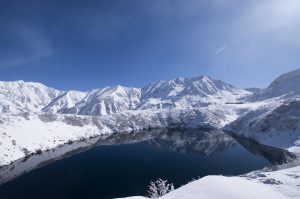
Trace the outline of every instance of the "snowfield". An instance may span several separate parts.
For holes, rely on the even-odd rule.
[[[160,198],[166,199],[185,198],[196,199],[200,198],[219,199],[240,199],[241,197],[244,199],[273,198],[271,199],[286,199],[287,197],[277,192],[272,190],[271,188],[258,183],[255,183],[242,178],[236,177],[212,176],[208,176],[198,180],[190,183],[185,186],[167,194]],[[251,186],[251,192],[249,189]]]
[[[143,88],[132,88],[120,86],[100,88],[84,92],[78,91],[62,91],[51,88],[39,83],[19,81],[11,82],[0,82],[0,167],[6,166],[18,160],[27,156],[49,150],[61,145],[102,135],[108,135],[114,133],[124,133],[146,129],[178,127],[221,129],[249,138],[263,144],[286,149],[293,153],[300,154],[300,69],[283,75],[275,80],[266,89],[240,89],[219,80],[215,80],[207,76],[202,76],[194,78],[179,78],[172,80],[154,82]],[[299,180],[299,167],[295,167],[288,170],[276,171],[267,173],[274,178],[282,183],[264,183],[259,177],[235,177],[209,176],[198,180],[180,188],[164,196],[163,198],[260,198],[273,198],[300,197],[299,190]],[[250,186],[256,192],[250,192],[245,188]]]

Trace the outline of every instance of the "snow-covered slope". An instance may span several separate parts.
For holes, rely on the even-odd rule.
[[[288,197],[274,190],[266,185],[250,181],[243,178],[237,177],[212,176],[211,176],[205,177],[190,183],[165,195],[160,199],[171,199],[182,198],[197,199],[201,198],[218,199],[253,199],[266,199],[264,198],[281,199],[288,198]]]
[[[8,82],[3,82],[3,80],[0,84],[0,113],[3,112],[29,111],[39,111],[57,97],[63,93],[58,90],[51,88],[45,86],[45,85],[38,83],[20,81]]]
[[[225,128],[237,134],[243,135],[243,136],[254,139],[260,143],[277,147],[289,149],[290,151],[300,153],[300,110],[300,98],[290,98],[292,99],[280,100],[271,100],[268,104],[261,106],[254,110],[250,111],[238,118],[238,119],[227,126]]]
[[[45,112],[62,113],[68,109],[69,109],[74,106],[78,102],[86,96],[86,94],[85,92],[75,91],[67,91],[65,92],[64,92],[60,95],[52,100],[48,105],[41,109]]]
[[[236,88],[219,80],[214,80],[207,76],[201,76],[193,78],[177,78],[172,80],[166,81],[157,81],[147,86],[142,89],[142,96],[144,99],[151,98],[161,98],[176,97],[188,95],[199,95],[203,97],[210,95],[214,95],[219,93],[223,91],[227,91],[233,93],[237,90]]]
[[[224,128],[226,129],[249,138],[254,139],[260,143],[268,145],[287,149],[290,151],[300,154],[300,69],[298,69],[282,75],[273,81],[270,86],[255,93],[247,99],[245,103],[253,104],[257,103],[261,104],[255,108],[244,113],[235,121],[229,124]]]
[[[116,113],[125,110],[131,110],[136,108],[140,101],[141,92],[139,88],[130,88],[121,86],[100,88],[101,89],[94,89],[87,92],[75,91],[62,91],[51,88],[39,83],[19,81],[13,82],[0,82],[0,112],[10,112],[14,113],[19,112],[37,112],[41,111],[46,112],[71,114],[90,115],[103,115]]]
[[[250,98],[251,101],[263,100],[272,98],[287,95],[284,97],[290,97],[295,96],[300,94],[300,68],[296,70],[292,71],[282,75],[277,78],[266,88],[256,93],[252,96]]]
[[[98,115],[106,115],[115,113],[126,110],[132,110],[136,108],[140,101],[140,97],[141,93],[139,88],[132,88],[120,86],[115,87],[108,87],[100,89],[96,89],[88,92],[86,96],[82,100],[78,101],[75,105],[60,112],[63,113],[69,113],[83,115],[89,115],[93,116]]]

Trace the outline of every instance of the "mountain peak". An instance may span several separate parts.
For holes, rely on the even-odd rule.
[[[213,81],[214,79],[206,75],[200,75],[200,76],[189,78],[191,80],[195,80],[193,81],[200,80],[204,81],[208,80]]]
[[[212,95],[222,90],[227,90],[227,91],[235,89],[232,85],[223,82],[219,80],[215,80],[205,75],[189,78],[184,78],[180,77],[172,80],[164,81],[157,81],[150,84],[142,89],[142,94],[144,99],[152,97],[157,98],[164,98],[173,96],[184,95],[199,95],[203,96]]]

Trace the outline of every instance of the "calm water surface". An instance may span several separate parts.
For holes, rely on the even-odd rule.
[[[0,199],[7,199],[44,199],[77,198],[84,199],[91,198],[100,199],[105,198],[124,197],[132,195],[146,195],[149,182],[159,178],[166,179],[174,184],[175,188],[187,183],[194,178],[210,175],[237,175],[271,165],[282,160],[283,151],[258,145],[248,140],[236,137],[235,139],[224,133],[219,131],[183,130],[158,130],[121,135],[115,135],[97,140],[93,147],[81,153],[69,152],[68,157],[51,163],[43,162],[45,166],[38,168],[0,185]],[[19,171],[24,173],[26,169],[24,165],[28,159],[15,164],[9,172]],[[39,159],[38,155],[35,160]]]

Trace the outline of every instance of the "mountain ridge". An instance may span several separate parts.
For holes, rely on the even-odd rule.
[[[223,95],[227,101],[236,101],[240,97],[250,94],[251,92],[237,88],[220,80],[216,80],[204,75],[199,77],[185,78],[181,77],[170,80],[163,80],[155,81],[142,88],[119,86],[121,85],[93,89],[85,92],[73,90],[68,91],[64,91],[52,88],[40,83],[19,81],[7,82],[0,82],[0,92],[8,94],[12,87],[17,87],[21,85],[29,88],[25,89],[29,94],[20,90],[15,94],[17,98],[8,99],[4,97],[0,98],[0,112],[21,110],[32,111],[40,111],[67,114],[89,115],[93,116],[98,115],[104,115],[111,114],[126,110],[151,109],[193,108],[194,107],[207,106],[212,102],[221,103]],[[23,92],[30,102],[34,101],[28,95],[35,96],[37,102],[33,102],[30,106],[22,106],[23,101],[22,97]],[[39,97],[46,100],[38,100]],[[19,92],[21,96],[17,96]],[[242,92],[242,96],[238,95]],[[46,93],[41,92],[45,90]]]

